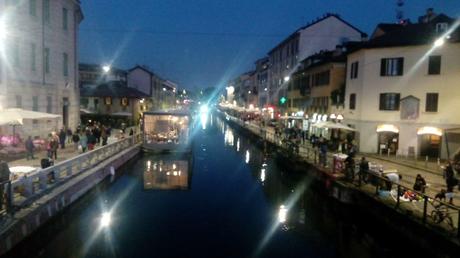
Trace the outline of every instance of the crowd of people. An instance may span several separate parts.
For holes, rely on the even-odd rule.
[[[75,151],[84,152],[92,150],[98,145],[102,146],[107,145],[110,136],[112,132],[112,128],[96,123],[83,129],[80,125],[73,131],[69,128],[65,129],[63,128],[58,132],[51,132],[48,136],[46,143],[47,158],[57,160],[59,149],[64,149],[72,144]],[[25,142],[26,154],[26,160],[35,159],[34,154],[36,148],[30,135]]]

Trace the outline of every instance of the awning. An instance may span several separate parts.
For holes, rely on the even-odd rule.
[[[93,111],[87,109],[81,108],[80,111],[81,114],[92,114],[95,112],[91,112]]]
[[[442,136],[442,129],[434,127],[424,126],[426,127],[422,127],[417,130],[417,135],[423,135],[430,134],[440,136]]]
[[[389,124],[380,124],[382,125],[378,125],[377,128],[376,132],[380,133],[381,132],[388,132],[399,133],[399,127],[398,129],[395,125]]]
[[[62,117],[59,115],[53,114],[33,111],[21,109],[19,108],[8,108],[10,109],[1,110],[0,113],[0,125],[22,125],[24,119],[36,120],[43,119],[56,119]]]
[[[132,113],[128,112],[115,112],[117,113],[113,113],[110,115],[117,116],[132,116]]]

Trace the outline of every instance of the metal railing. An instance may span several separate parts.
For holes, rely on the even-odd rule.
[[[71,158],[44,169],[40,169],[27,175],[12,181],[4,183],[0,193],[3,194],[3,212],[21,208],[30,204],[45,194],[50,192],[58,186],[68,181],[68,180],[93,167],[122,151],[139,143],[142,137],[138,134],[117,141],[107,145]]]
[[[369,171],[363,172],[358,170],[359,164],[355,168],[357,178],[354,172],[350,181],[350,176],[345,169],[335,169],[334,153],[327,152],[325,156],[317,149],[308,144],[299,144],[298,152],[293,152],[293,154],[305,159],[309,163],[329,169],[333,173],[341,173],[345,175],[340,181],[363,192],[379,199],[394,209],[404,211],[417,221],[426,226],[433,228],[440,229],[456,237],[460,237],[460,207],[452,205],[444,201],[438,200],[414,189],[392,181],[387,178],[380,176]],[[282,148],[289,148],[288,141],[283,135],[275,135],[275,133],[250,122],[243,122],[236,118],[233,121],[264,139]],[[388,194],[395,193],[392,197],[395,203],[385,202],[389,199],[382,194],[382,189],[387,190]],[[405,195],[410,194],[412,199],[408,201]],[[370,181],[363,180],[363,178],[370,178]]]

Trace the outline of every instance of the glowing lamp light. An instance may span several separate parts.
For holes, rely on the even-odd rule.
[[[250,104],[249,107],[249,109],[254,109],[254,105],[252,104]]]
[[[264,91],[267,91],[269,89],[265,88],[264,87]]]
[[[443,37],[438,39],[434,42],[434,47],[442,47],[440,46],[444,45],[445,41]]]
[[[166,91],[166,88],[163,88],[163,91]]]
[[[332,119],[336,119],[337,117],[335,114],[331,114],[330,117]]]
[[[339,114],[337,117],[338,120],[343,120],[344,119],[343,115]]]
[[[434,127],[424,126],[426,127],[419,128],[417,131],[417,135],[424,135],[429,134],[433,135],[442,136],[442,129],[441,129]]]
[[[290,77],[289,76],[285,76],[284,78],[284,82],[288,82],[290,79]]]
[[[102,69],[104,73],[108,73],[111,69],[111,66],[109,65],[104,65],[103,64]]]
[[[382,132],[388,132],[399,133],[399,129],[395,126],[391,124],[383,124],[378,126],[376,131],[377,133]]]
[[[278,216],[278,220],[281,224],[282,223],[286,222],[287,214],[288,210],[287,209],[284,205],[281,205],[279,209]]]
[[[322,121],[327,121],[327,116],[325,113],[322,117]]]
[[[101,227],[106,227],[110,226],[111,220],[111,216],[110,212],[104,212],[101,216],[100,223]]]

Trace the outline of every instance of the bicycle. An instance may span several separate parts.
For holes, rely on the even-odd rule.
[[[434,223],[439,224],[445,221],[450,228],[453,229],[455,228],[453,222],[453,220],[451,214],[455,213],[453,212],[449,212],[449,208],[445,205],[441,204],[437,205],[434,205],[434,209],[435,208],[431,213],[431,217],[434,222]]]

